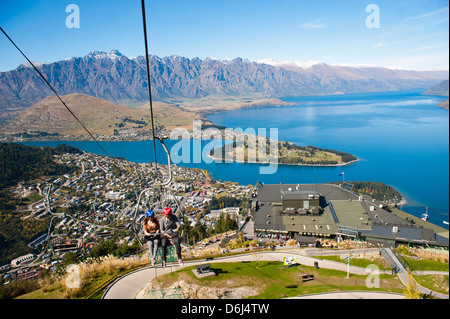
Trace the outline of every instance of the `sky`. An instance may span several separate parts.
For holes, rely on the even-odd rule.
[[[321,62],[336,65],[364,65],[417,70],[449,70],[449,0],[443,0],[286,0],[146,0],[147,23],[150,53],[161,57],[173,55],[202,59],[213,57],[221,60],[239,57],[255,61],[294,61],[303,66]],[[109,51],[116,49],[128,57],[144,55],[141,1],[137,0],[20,0],[0,0],[0,25],[33,62],[54,62],[77,56],[83,56],[93,51]],[[0,72],[14,69],[26,61],[1,32],[0,35]],[[65,9],[73,3],[79,10],[79,27],[73,27],[75,11]],[[69,25],[65,22],[69,18]]]

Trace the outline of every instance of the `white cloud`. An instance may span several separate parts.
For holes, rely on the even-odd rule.
[[[408,17],[404,19],[404,21],[417,20],[433,16],[437,14],[447,12],[447,14],[449,10],[449,6],[447,6],[440,9],[430,12],[427,13],[419,16],[412,17]]]
[[[378,66],[373,64],[359,63],[334,63],[329,65],[345,67],[362,68],[375,68],[380,66]]]
[[[323,61],[315,61],[309,60],[305,62],[295,61],[286,60],[284,61],[277,61],[273,59],[269,58],[271,59],[262,59],[255,62],[259,63],[266,64],[277,67],[289,67],[296,66],[302,68],[308,68],[312,66],[317,64],[324,63]]]
[[[449,70],[448,63],[449,56],[448,52],[435,52],[433,53],[425,54],[416,56],[406,57],[399,57],[394,59],[390,61],[390,65],[386,66],[389,68],[399,69],[420,70]]]
[[[322,63],[326,63],[322,61],[320,61],[309,60],[305,62],[293,61],[293,65],[294,64],[302,68],[308,68],[314,65],[316,65]]]
[[[435,45],[433,46],[425,46],[414,48],[410,51],[416,52],[419,51],[424,51],[438,49],[443,48],[443,45]]]
[[[262,59],[254,62],[271,65],[277,67],[283,67],[287,68],[289,67],[296,66],[304,69],[308,69],[312,66],[323,63],[334,66],[349,67],[354,67],[358,68],[365,67],[378,67],[375,65],[363,63],[332,63],[326,62],[326,57],[321,61],[313,60],[309,60],[305,62],[285,60],[286,61],[277,61],[273,59]]]
[[[309,22],[305,22],[300,24],[301,29],[302,28],[313,29],[321,29],[326,27],[326,23],[324,22],[320,19],[315,19]]]
[[[384,46],[388,45],[388,43],[380,41],[381,42],[379,42],[372,47],[373,51],[375,49],[377,49]]]
[[[396,44],[400,44],[417,41],[427,39],[438,37],[448,36],[448,29],[447,31],[430,34],[425,35],[417,37],[396,41]]]

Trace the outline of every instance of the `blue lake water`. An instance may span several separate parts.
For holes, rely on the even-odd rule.
[[[307,97],[289,97],[282,100],[294,102],[296,106],[247,109],[214,114],[206,117],[214,123],[232,128],[260,128],[264,129],[277,128],[279,140],[294,142],[299,145],[311,145],[348,152],[358,157],[361,161],[347,166],[337,167],[315,167],[279,165],[275,174],[265,175],[260,173],[260,164],[238,163],[227,164],[201,161],[201,163],[179,163],[181,166],[202,168],[208,170],[214,178],[226,181],[235,181],[241,184],[254,184],[259,180],[265,183],[319,183],[341,181],[340,173],[344,172],[345,180],[373,181],[384,182],[396,188],[410,203],[402,208],[418,217],[425,212],[425,207],[429,207],[430,221],[443,227],[448,228],[442,221],[448,221],[449,207],[449,111],[435,106],[446,98],[435,96],[424,96],[418,91],[391,92]],[[153,141],[141,142],[101,142],[102,147],[112,156],[120,156],[135,162],[154,162]],[[101,154],[101,149],[93,142],[71,142],[66,143],[86,151]],[[158,145],[157,152],[158,162],[168,163],[162,147]],[[25,144],[56,146],[62,142],[34,142]],[[165,143],[170,149],[179,142],[170,140]],[[209,141],[201,141],[201,149],[211,145]],[[191,148],[191,162],[193,149]]]

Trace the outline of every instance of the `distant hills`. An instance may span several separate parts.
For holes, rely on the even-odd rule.
[[[448,99],[444,101],[439,104],[438,105],[438,106],[443,108],[449,110],[449,99]]]
[[[105,137],[122,135],[126,137],[138,131],[140,135],[144,134],[151,135],[151,121],[148,103],[136,108],[132,108],[96,98],[85,94],[76,93],[62,96],[62,98],[71,110],[80,120],[92,134]],[[43,138],[48,139],[84,139],[89,138],[87,133],[55,96],[50,96],[24,110],[14,119],[0,128],[1,134],[37,139]],[[161,102],[156,102],[152,105],[155,116],[155,125],[157,129],[171,129],[181,126],[192,126],[192,121],[199,118],[198,114]]]
[[[449,80],[447,79],[435,85],[429,89],[422,93],[422,94],[427,95],[449,96]]]
[[[211,96],[270,98],[289,96],[314,95],[384,91],[428,88],[448,78],[448,71],[411,71],[372,67],[357,67],[333,66],[321,63],[308,68],[286,65],[273,65],[237,58],[233,60],[219,60],[212,58],[201,59],[197,58],[190,59],[175,55],[162,58],[152,55],[150,61],[152,96],[154,100],[165,101],[181,98],[203,98]],[[116,50],[109,52],[92,52],[83,57],[76,57],[52,63],[38,63],[37,67],[61,95],[80,93],[124,105],[140,105],[148,101],[148,87],[144,57],[128,58]],[[53,94],[32,68],[25,64],[13,70],[0,73],[0,117],[4,122],[16,117],[19,112]]]
[[[449,81],[448,79],[441,82],[422,93],[424,95],[432,95],[445,96],[449,96]],[[438,106],[448,110],[449,108],[449,99],[448,99],[438,104]]]

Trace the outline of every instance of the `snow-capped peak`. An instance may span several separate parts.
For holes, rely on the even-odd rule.
[[[123,56],[117,49],[114,49],[109,52],[98,51],[94,51],[90,53],[87,54],[86,57],[92,57],[98,59],[108,58],[114,60],[116,60]]]
[[[20,68],[32,68],[32,65],[28,62],[26,62],[21,64],[17,67]],[[32,61],[33,65],[37,68],[38,68],[45,64],[49,64],[47,63],[36,62]]]
[[[314,65],[319,64],[324,62],[316,61],[305,61],[307,62],[291,61],[286,60],[284,61],[277,61],[273,59],[260,59],[262,60],[254,61],[261,64],[266,64],[277,67],[292,67],[292,66],[301,68],[306,69]]]

